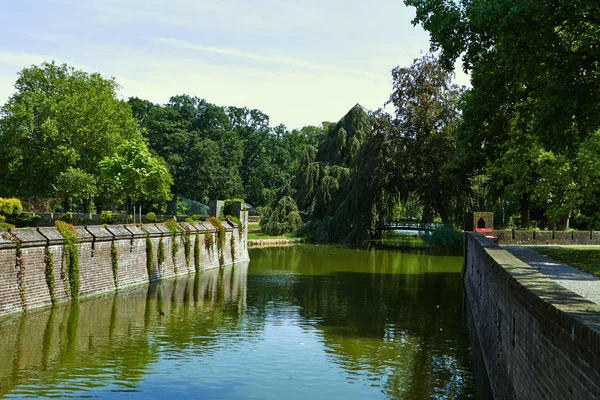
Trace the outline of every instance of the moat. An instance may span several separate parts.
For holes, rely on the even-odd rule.
[[[250,250],[251,263],[204,271],[198,274],[82,300],[77,304],[67,304],[0,318],[0,397],[13,398],[25,397],[174,398],[238,399],[243,398],[277,399],[310,398],[344,399],[411,398],[477,398],[477,388],[467,327],[461,274],[462,257],[430,254],[424,251],[374,250],[308,245]]]

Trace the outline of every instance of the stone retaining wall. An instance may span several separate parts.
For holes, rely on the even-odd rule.
[[[466,298],[471,308],[475,327],[486,369],[495,398],[542,399],[559,398],[600,399],[600,307],[555,283],[495,244],[478,234],[467,232],[465,236],[465,254],[463,270]]]
[[[80,296],[94,294],[195,272],[194,256],[195,236],[199,235],[200,253],[200,269],[219,268],[219,259],[216,228],[207,223],[180,223],[181,230],[174,236],[163,224],[75,227],[78,243]],[[69,287],[65,256],[65,241],[55,227],[16,229],[12,231],[20,239],[25,271],[21,276],[16,261],[17,243],[0,237],[0,315],[51,304],[50,292],[46,277],[47,265],[45,258],[46,247],[54,258],[54,286],[57,301],[70,300]],[[222,222],[226,230],[226,239],[223,251],[224,265],[248,260],[247,239],[247,230],[242,231],[234,222]],[[147,234],[152,244],[153,263],[152,276],[148,276],[146,260],[146,246]],[[157,250],[162,239],[165,252],[165,261],[159,266]],[[113,244],[117,252],[118,271],[115,277],[111,255]],[[190,246],[189,262],[185,259],[185,231],[189,232]],[[208,231],[212,233],[213,246],[207,246],[204,239]],[[172,253],[174,239],[179,246],[174,258]],[[232,255],[232,243],[235,250]]]

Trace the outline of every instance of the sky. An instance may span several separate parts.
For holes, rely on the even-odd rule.
[[[119,97],[125,99],[135,96],[161,104],[166,104],[171,96],[185,93],[222,106],[235,106],[259,109],[269,115],[272,127],[281,123],[290,128],[319,124],[324,121],[337,121],[356,103],[373,110],[383,106],[391,91],[391,69],[397,65],[406,66],[429,50],[429,35],[421,28],[411,26],[414,10],[405,6],[401,0],[158,0],[21,0],[3,2],[0,14],[0,103],[4,104],[13,93],[18,72],[31,65],[53,60],[89,72],[98,72],[107,77],[114,77],[120,86]],[[456,83],[468,85],[468,77],[457,68]]]

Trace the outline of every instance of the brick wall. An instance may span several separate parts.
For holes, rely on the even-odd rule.
[[[465,256],[463,269],[466,297],[471,309],[477,336],[492,390],[496,398],[541,399],[558,398],[600,399],[600,307],[561,287],[482,236],[469,232],[465,236]]]
[[[206,223],[180,223],[181,231],[174,236],[163,224],[156,224],[140,226],[131,225],[103,227],[99,226],[75,227],[78,239],[80,282],[80,297],[149,282],[146,261],[146,235],[150,236],[154,261],[152,279],[154,281],[195,272],[194,259],[195,234],[200,236],[200,269],[219,268],[219,262],[215,228]],[[28,309],[50,304],[51,300],[45,275],[46,265],[44,261],[45,250],[47,246],[54,257],[54,281],[56,297],[59,301],[69,299],[70,295],[64,255],[64,240],[55,228],[45,227],[43,228],[26,228],[13,230],[21,240],[23,257],[25,261],[25,283],[26,305]],[[12,241],[0,238],[0,315],[21,311],[23,307],[19,287],[16,263],[16,244]],[[227,232],[224,253],[225,266],[232,263],[231,248],[231,237],[235,235],[235,262],[248,261],[246,232],[240,234],[237,224],[223,222]],[[115,286],[111,252],[114,245],[118,255],[118,272]],[[159,266],[157,252],[161,237],[165,248],[165,263]],[[190,245],[189,264],[185,258],[184,234],[185,230],[189,231]],[[205,246],[204,235],[208,231],[213,232],[213,251],[208,251]],[[174,240],[179,246],[174,259],[172,251]]]

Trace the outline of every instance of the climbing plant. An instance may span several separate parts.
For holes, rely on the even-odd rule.
[[[238,229],[238,234],[241,241],[243,231],[244,233],[245,227],[244,225],[239,218],[230,215],[226,215],[228,216],[225,216],[224,220],[228,219],[232,221],[238,225],[239,231]]]
[[[191,264],[191,233],[190,231],[186,226],[183,237],[184,245],[184,252],[186,263],[187,268],[188,266],[188,270],[189,272],[189,267]]]
[[[25,265],[21,247],[22,243],[21,239],[18,237],[17,233],[9,230],[9,231],[1,236],[6,240],[10,240],[16,244],[15,263],[15,267],[17,271],[17,280],[18,284],[21,304],[24,311],[27,307],[26,290],[25,281]]]
[[[148,276],[150,282],[152,281],[153,265],[153,245],[150,236],[149,232],[146,232],[146,264]]]
[[[179,273],[178,272],[177,261],[177,255],[179,248],[179,244],[177,240],[178,232],[181,228],[177,222],[173,220],[168,220],[163,223],[171,233],[172,241],[172,256],[173,266],[175,274]]]
[[[111,243],[111,260],[112,266],[113,276],[115,287],[116,288],[118,288],[118,272],[119,268],[118,259],[118,251],[115,244],[114,239]]]
[[[159,271],[160,273],[160,269],[162,265],[163,267],[166,259],[163,238],[161,237],[159,241],[157,252],[158,263]]]
[[[78,255],[77,238],[74,225],[61,221],[56,221],[56,227],[63,237],[64,239],[64,249],[65,261],[71,298],[76,301],[79,297],[80,285],[79,274]]]
[[[224,266],[224,249],[226,237],[226,233],[225,228],[218,219],[214,217],[210,217],[206,220],[218,230],[217,235],[217,247],[219,254],[219,263],[220,267]]]
[[[232,234],[231,236],[230,243],[230,248],[232,263],[235,263],[235,246],[236,242],[235,239],[235,235]]]
[[[205,247],[209,255],[210,255],[214,248],[214,241],[212,232],[208,231],[204,233],[204,241]]]
[[[44,255],[45,273],[45,277],[49,292],[50,298],[53,305],[57,302],[55,291],[54,263],[53,256],[52,252],[50,251],[49,246],[46,245]]]
[[[200,267],[200,235],[196,233],[195,235],[194,246],[194,263],[195,271],[199,273]]]

